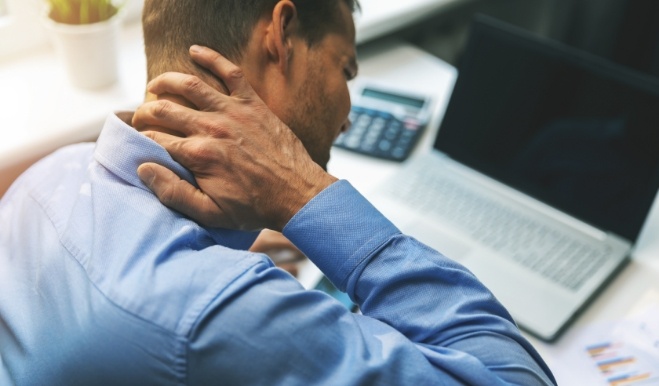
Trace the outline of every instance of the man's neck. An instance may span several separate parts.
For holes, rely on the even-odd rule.
[[[132,126],[132,121],[134,114],[134,112],[130,111],[119,111],[121,112],[116,112],[117,117],[125,123],[130,126]]]

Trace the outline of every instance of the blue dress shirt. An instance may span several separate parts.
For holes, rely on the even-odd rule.
[[[323,292],[304,290],[294,278],[278,268],[264,255],[247,252],[256,234],[205,228],[163,206],[139,180],[135,169],[145,161],[158,162],[174,170],[183,178],[193,183],[193,176],[170,158],[166,151],[111,114],[97,143],[69,146],[40,161],[19,178],[0,202],[0,385],[454,385],[547,385],[555,381],[540,357],[519,332],[504,308],[465,268],[400,232],[345,181],[336,182],[307,204],[287,225],[284,232],[337,286],[359,304],[363,315],[354,314]]]

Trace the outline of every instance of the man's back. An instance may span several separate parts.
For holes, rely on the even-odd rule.
[[[109,117],[95,148],[90,144],[67,147],[37,164],[17,181],[0,203],[0,382],[12,385],[136,385],[283,384],[287,385],[480,384],[552,384],[549,371],[530,345],[520,335],[504,309],[468,270],[401,233],[345,181],[337,182],[315,197],[287,223],[284,232],[332,281],[360,304],[363,315],[351,314],[341,303],[319,291],[307,291],[290,275],[274,266],[266,256],[244,252],[254,242],[254,234],[201,227],[162,206],[138,179],[135,170],[144,162],[159,162],[192,183],[192,177],[161,148],[114,116]]]
[[[19,384],[96,384],[99,379],[107,380],[108,384],[180,384],[186,375],[187,336],[212,299],[228,284],[252,265],[265,263],[260,257],[228,249],[217,244],[246,249],[254,239],[253,235],[234,232],[210,232],[162,206],[150,193],[140,186],[134,171],[137,157],[124,156],[139,153],[140,134],[132,132],[138,142],[115,138],[100,138],[98,150],[91,144],[75,145],[61,150],[41,161],[20,178],[0,202],[0,353],[3,359],[0,380],[8,378]]]

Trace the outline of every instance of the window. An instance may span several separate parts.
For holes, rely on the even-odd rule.
[[[39,6],[43,3],[39,1],[10,0],[0,0],[0,57],[7,55],[13,54],[33,48],[45,40],[45,34],[42,30],[39,20]]]

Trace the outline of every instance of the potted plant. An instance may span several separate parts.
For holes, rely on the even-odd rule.
[[[96,89],[108,86],[116,82],[118,78],[118,40],[120,29],[123,2],[118,2],[114,0],[46,0],[46,8],[43,19],[46,26],[50,29],[54,44],[66,67],[69,78],[76,87],[87,89]]]
[[[73,25],[90,24],[107,21],[117,14],[120,8],[111,0],[46,0],[49,7],[48,17],[58,23],[69,24]]]

